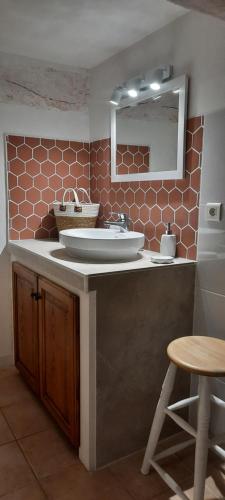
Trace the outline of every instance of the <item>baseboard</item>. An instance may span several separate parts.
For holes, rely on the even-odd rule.
[[[14,364],[14,356],[12,355],[8,355],[10,356],[6,356],[0,357],[0,368],[6,368],[12,366],[14,366],[15,362]]]

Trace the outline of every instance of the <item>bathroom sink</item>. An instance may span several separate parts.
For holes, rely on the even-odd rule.
[[[70,229],[60,231],[59,236],[60,243],[65,246],[67,252],[70,256],[88,259],[101,260],[124,260],[134,258],[137,254],[144,244],[144,236],[142,233],[131,231],[122,232],[118,229],[92,229],[86,228]]]

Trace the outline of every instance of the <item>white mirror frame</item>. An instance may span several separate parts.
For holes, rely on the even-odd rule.
[[[123,105],[119,106],[111,105],[111,182],[122,182],[163,180],[170,179],[180,179],[184,178],[185,157],[186,135],[187,105],[188,81],[187,75],[183,75],[161,84],[160,92],[156,92],[150,89],[141,93],[141,96],[134,98],[128,98],[123,100]],[[116,173],[116,153],[117,149],[116,130],[116,111],[123,108],[132,103],[132,104],[140,102],[147,99],[172,90],[174,89],[179,89],[178,129],[177,154],[177,169],[169,171],[162,171],[132,174],[124,174],[120,175]]]

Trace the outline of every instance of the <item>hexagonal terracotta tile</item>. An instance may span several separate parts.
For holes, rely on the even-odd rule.
[[[156,203],[156,195],[155,191],[151,190],[153,189],[148,189],[148,190],[145,195],[145,203],[150,207],[154,206]]]
[[[16,188],[11,189],[10,194],[10,198],[14,203],[18,204],[25,200],[25,191],[19,187],[14,187]]]
[[[180,191],[176,188],[174,188],[169,194],[169,204],[175,209],[179,207],[182,203],[182,192]]]
[[[45,162],[43,161],[47,160],[47,151],[43,146],[39,146],[35,148],[34,147],[33,153],[33,157],[39,162]]]
[[[75,162],[76,162],[77,158],[77,154],[76,153],[73,149],[69,148],[63,152],[63,161],[69,164],[69,165]]]
[[[48,178],[42,174],[38,174],[34,179],[34,187],[41,191],[46,188],[48,187]]]
[[[9,171],[18,176],[19,175],[21,175],[24,171],[25,173],[25,163],[21,160],[17,158],[11,161],[10,162],[9,167]]]
[[[19,206],[19,213],[25,217],[28,217],[33,214],[33,204],[27,201],[23,201]]]
[[[41,145],[47,149],[50,149],[54,147],[56,142],[54,139],[51,139],[41,138]]]
[[[39,145],[40,143],[40,139],[35,137],[26,137],[25,140],[25,144],[31,147],[32,148],[33,148]]]
[[[60,190],[58,189],[62,188],[62,178],[57,175],[52,175],[54,176],[50,177],[49,182],[49,187],[55,191]]]
[[[9,135],[8,138],[9,143],[10,143],[17,147],[18,146],[22,145],[24,142],[24,137],[13,135]]]
[[[32,159],[27,162],[26,163],[26,172],[33,177],[39,174],[40,172],[40,165],[37,161]]]
[[[49,161],[44,161],[41,165],[41,171],[44,176],[49,177],[55,173],[55,170],[56,168],[53,162]]]
[[[12,218],[16,215],[18,214],[18,209],[19,205],[18,204],[13,202],[14,201],[9,201],[9,217]]]
[[[26,193],[26,199],[32,203],[33,204],[37,203],[39,201],[40,197],[40,191],[35,188],[33,188],[29,189]]]
[[[63,161],[56,165],[56,174],[63,178],[69,175],[70,169],[69,165]]]
[[[27,227],[32,230],[35,231],[38,229],[41,224],[41,217],[36,216],[38,215],[33,215],[29,217],[28,216],[27,223]]]
[[[48,188],[47,188],[43,190],[41,194],[42,198],[43,201],[49,204],[51,204],[55,199],[55,193],[52,189]]]
[[[56,168],[57,173],[63,177],[69,174],[75,178],[77,178],[81,177],[84,173],[84,166],[76,162],[70,165],[70,168],[66,163],[62,162],[62,164],[64,164],[64,168],[65,174],[62,175],[62,174],[58,172],[58,164]],[[62,167],[63,170],[63,165]],[[63,171],[62,169],[61,172]],[[59,165],[61,165],[60,163]]]
[[[28,145],[24,144],[17,148],[17,152],[18,156],[21,160],[26,161],[30,160],[32,157],[32,150]]]
[[[189,214],[189,224],[193,229],[197,230],[198,228],[198,223],[199,211],[198,207],[195,207]]]
[[[40,201],[34,205],[34,213],[40,217],[44,217],[48,212],[48,204],[42,201]]]
[[[145,194],[143,190],[139,188],[135,193],[135,203],[140,207],[144,204],[145,200]]]
[[[171,223],[171,225],[174,221],[174,211],[169,205],[162,210],[162,220],[165,224],[167,223]]]
[[[187,225],[188,223],[188,212],[185,208],[181,206],[180,208],[176,210],[175,215],[175,222],[177,225],[177,226],[181,228]]]
[[[187,129],[192,133],[200,127],[202,123],[201,116],[196,116],[198,117],[193,117],[188,119],[187,122]]]
[[[181,242],[177,244],[177,252],[176,256],[178,257],[187,258],[187,251],[184,245]]]
[[[192,189],[196,191],[197,192],[201,191],[200,190],[201,171],[201,170],[202,169],[198,168],[193,172],[192,171],[191,178],[191,185]]]
[[[20,233],[20,239],[33,239],[34,237],[34,231],[33,231],[30,229],[27,228],[23,230]]]
[[[163,187],[157,194],[157,205],[162,208],[164,208],[168,203],[168,193]]]
[[[190,188],[183,193],[183,205],[189,210],[193,208],[197,205],[197,193],[195,192]]]
[[[203,129],[201,128],[199,128],[195,133],[194,131],[193,138],[193,148],[200,153],[202,150],[203,133]]]
[[[150,210],[148,206],[147,205],[143,205],[140,209],[140,220],[145,224],[150,221]]]
[[[187,258],[192,260],[196,260],[197,250],[197,248],[195,244],[193,245],[192,246],[188,248],[187,254]]]
[[[139,219],[140,213],[139,209],[135,204],[130,207],[130,217],[133,223],[134,223]],[[119,209],[118,211],[120,211]]]
[[[16,150],[16,147],[9,143],[7,145],[7,157],[8,161],[10,161],[14,159],[14,157],[15,159],[17,154]]]
[[[12,173],[10,172],[8,172],[8,184],[9,190],[10,190],[17,186],[17,181],[18,177]]]
[[[192,172],[194,170],[199,166],[200,162],[200,160],[199,153],[191,149],[186,154],[186,169],[188,172]]]
[[[188,247],[192,246],[195,242],[195,232],[191,226],[186,226],[182,231],[182,243],[187,247]]]
[[[55,162],[53,163],[57,163],[61,161],[62,159],[62,152],[59,148],[55,147],[53,147],[53,148],[49,150],[49,157],[50,161]]]
[[[56,145],[60,150],[64,151],[64,150],[69,148],[69,141],[63,140],[56,140]]]
[[[20,215],[16,215],[12,220],[12,228],[18,230],[16,231],[20,231],[26,227],[26,219],[22,216]]]
[[[151,220],[155,226],[161,221],[161,212],[160,208],[156,205],[151,209]]]
[[[29,174],[25,173],[18,177],[18,185],[25,190],[26,190],[32,187],[33,185],[33,180],[31,176]]]

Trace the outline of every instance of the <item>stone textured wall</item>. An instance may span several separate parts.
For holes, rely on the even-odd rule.
[[[58,65],[52,65],[25,57],[8,55],[0,53],[0,102],[7,102],[17,104],[24,104],[39,108],[49,109],[54,108],[64,111],[79,111],[87,109],[89,90],[89,75],[87,71],[82,69],[73,69],[69,67]]]

